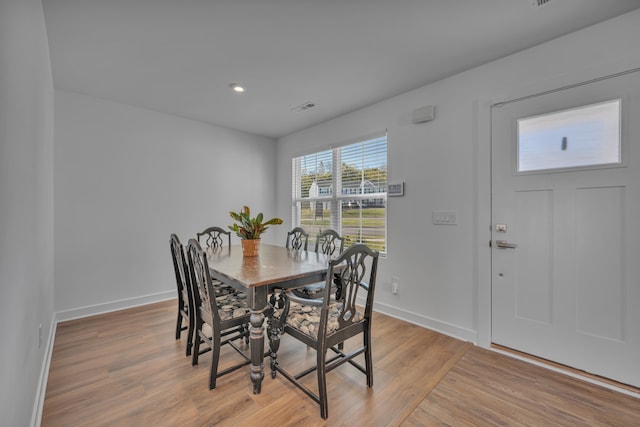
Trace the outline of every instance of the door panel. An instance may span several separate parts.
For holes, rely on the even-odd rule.
[[[635,72],[571,88],[507,103],[492,109],[492,342],[635,386],[640,386],[640,73]],[[581,107],[604,104],[619,99],[621,108],[621,162],[602,166],[550,169],[518,173],[518,124],[536,122],[521,120],[560,111],[565,112]],[[582,148],[595,138],[565,124],[554,128],[552,123],[537,135],[544,135],[545,151],[554,150],[554,163]],[[596,117],[588,119],[587,131],[612,138],[610,113],[606,133]],[[497,246],[498,239],[514,244],[504,249]]]
[[[624,338],[623,324],[625,307],[624,300],[624,273],[623,268],[625,224],[623,211],[625,196],[624,187],[609,187],[605,188],[582,188],[576,190],[576,325],[578,333],[622,342]],[[601,227],[602,224],[610,224],[605,228]]]
[[[553,259],[549,255],[552,249],[551,243],[552,217],[552,192],[548,190],[537,190],[535,191],[516,191],[515,196],[516,205],[515,210],[517,220],[515,234],[515,241],[520,242],[527,242],[518,244],[518,255],[515,259],[516,263],[515,275],[516,301],[516,311],[515,315],[519,318],[542,323],[550,324],[552,311],[552,292],[551,283]]]

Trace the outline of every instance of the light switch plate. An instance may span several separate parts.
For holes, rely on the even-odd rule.
[[[432,211],[432,225],[457,225],[457,217],[456,212],[450,211]]]

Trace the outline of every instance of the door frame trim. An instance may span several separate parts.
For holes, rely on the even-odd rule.
[[[474,212],[476,230],[473,241],[475,255],[474,268],[474,285],[476,299],[475,322],[477,329],[477,345],[489,350],[492,341],[491,324],[492,315],[491,302],[491,250],[490,246],[492,221],[491,210],[491,111],[495,106],[590,83],[603,79],[640,70],[640,55],[636,53],[610,62],[597,65],[516,88],[506,89],[504,94],[493,93],[478,97],[473,103],[473,112],[476,119],[474,126],[473,151],[476,170]]]

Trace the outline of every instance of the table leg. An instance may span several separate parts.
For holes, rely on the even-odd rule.
[[[264,375],[264,366],[263,362],[264,356],[264,342],[263,325],[265,317],[264,308],[260,310],[251,309],[250,322],[250,340],[251,362],[250,377],[253,384],[253,393],[258,395],[261,391],[261,386]]]

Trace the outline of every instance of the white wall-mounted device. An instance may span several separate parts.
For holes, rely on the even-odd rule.
[[[402,183],[392,184],[388,184],[388,188],[387,193],[388,196],[403,196],[404,194],[404,182],[400,182]]]
[[[419,108],[413,111],[413,115],[412,120],[414,124],[424,123],[431,121],[435,119],[435,106],[433,105],[423,107]]]

